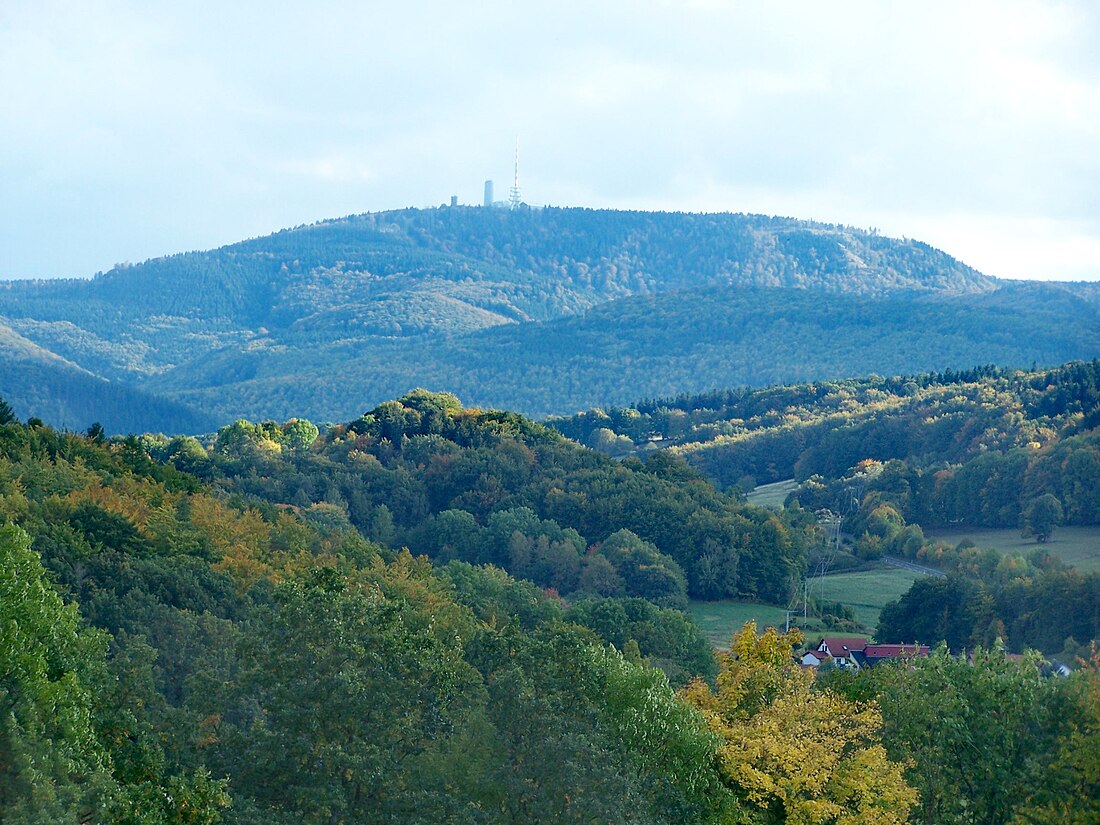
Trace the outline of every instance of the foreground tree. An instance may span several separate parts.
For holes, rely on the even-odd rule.
[[[1067,691],[1071,703],[1067,712],[1069,732],[1061,739],[1055,760],[1044,773],[1043,781],[1034,783],[1028,790],[1025,800],[1015,813],[1012,825],[1086,825],[1100,821],[1100,652],[1094,643],[1090,659],[1073,678]]]
[[[241,678],[222,690],[214,681],[197,703],[212,702],[205,712],[217,721],[215,755],[219,769],[229,774],[240,796],[236,805],[239,822],[408,822],[461,820],[468,812],[446,792],[461,764],[461,735],[476,674],[461,660],[455,647],[442,644],[424,616],[409,600],[389,598],[377,587],[354,584],[327,567],[277,587],[271,609],[258,611],[253,635],[243,640]]]
[[[685,697],[703,712],[712,730],[724,740],[719,752],[720,767],[725,779],[750,810],[749,823],[820,823],[824,825],[899,825],[905,821],[918,796],[903,778],[904,765],[889,760],[880,740],[882,718],[875,702],[854,702],[829,691],[814,691],[812,673],[804,672],[791,656],[793,646],[801,640],[798,634],[781,635],[771,628],[758,638],[755,623],[750,622],[732,640],[729,654],[720,654],[720,670],[715,691],[699,679],[686,688]]]
[[[1037,657],[1021,662],[1008,659],[1001,649],[978,649],[968,656],[952,656],[943,645],[929,657],[901,665],[880,665],[858,674],[836,673],[829,678],[829,686],[851,697],[873,697],[880,704],[885,720],[883,740],[892,758],[907,762],[907,779],[920,793],[921,801],[913,819],[927,825],[969,825],[973,823],[1043,822],[1092,822],[1096,819],[1029,818],[1013,819],[1030,807],[1050,813],[1078,806],[1082,789],[1095,788],[1095,766],[1082,761],[1083,772],[1076,776],[1070,764],[1086,753],[1075,744],[1088,745],[1092,728],[1069,690],[1075,681],[1043,678]],[[1061,747],[1068,766],[1063,770],[1054,763]],[[1084,736],[1080,740],[1064,738],[1077,725]]]
[[[98,746],[92,722],[90,683],[107,650],[105,634],[83,629],[75,606],[65,604],[48,583],[39,558],[30,548],[29,537],[16,527],[0,527],[0,822],[77,822],[98,808],[107,795],[110,778],[105,754]]]
[[[0,527],[0,822],[12,825],[100,822],[118,825],[215,825],[230,802],[225,782],[214,779],[200,766],[187,774],[169,775],[160,743],[164,731],[155,732],[137,715],[157,696],[139,683],[151,677],[150,661],[122,653],[107,661],[108,633],[85,627],[74,604],[66,605],[48,582],[46,572],[26,533],[14,526]]]

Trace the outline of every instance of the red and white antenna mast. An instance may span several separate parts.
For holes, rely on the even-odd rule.
[[[519,139],[517,134],[515,149],[515,164],[513,185],[510,191],[510,195],[509,202],[512,209],[518,208],[522,203],[520,191],[519,178]]]

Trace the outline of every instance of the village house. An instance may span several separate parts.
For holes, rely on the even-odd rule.
[[[904,659],[929,656],[930,650],[928,645],[907,644],[879,644],[873,645],[869,644],[863,649],[862,654],[866,664],[870,666],[887,659]]]
[[[861,663],[855,658],[855,653],[861,653],[868,643],[868,639],[857,637],[822,637],[814,652],[818,655],[820,661],[824,661],[823,657],[832,659],[835,666],[840,667],[859,667]]]
[[[813,650],[806,651],[801,658],[801,664],[808,667],[818,667],[830,660],[837,667],[869,667],[885,660],[894,660],[928,656],[931,650],[927,645],[907,644],[872,644],[867,639],[856,637],[822,637]]]
[[[811,650],[803,652],[800,662],[803,667],[819,667],[831,658],[828,654],[815,650]]]

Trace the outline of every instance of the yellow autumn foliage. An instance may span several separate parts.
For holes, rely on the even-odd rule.
[[[803,670],[790,656],[798,634],[780,634],[770,628],[760,637],[752,621],[732,639],[730,653],[721,655],[716,691],[698,679],[686,688],[683,696],[702,711],[710,727],[723,741],[718,754],[722,775],[754,814],[752,822],[800,825],[900,825],[908,820],[909,809],[918,801],[917,792],[904,781],[903,765],[889,760],[881,742],[882,717],[876,703],[854,703],[829,691],[813,690],[813,673]]]

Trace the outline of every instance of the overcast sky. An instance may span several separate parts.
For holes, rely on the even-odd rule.
[[[511,184],[514,140],[521,139],[521,192],[528,203],[638,209],[757,212],[844,223],[928,241],[992,276],[1100,280],[1100,2],[1036,0],[981,2],[524,2],[201,2],[2,0],[0,12],[0,277],[87,276],[120,262],[215,246],[320,219],[392,208],[481,202],[483,180],[493,178],[500,198]]]

